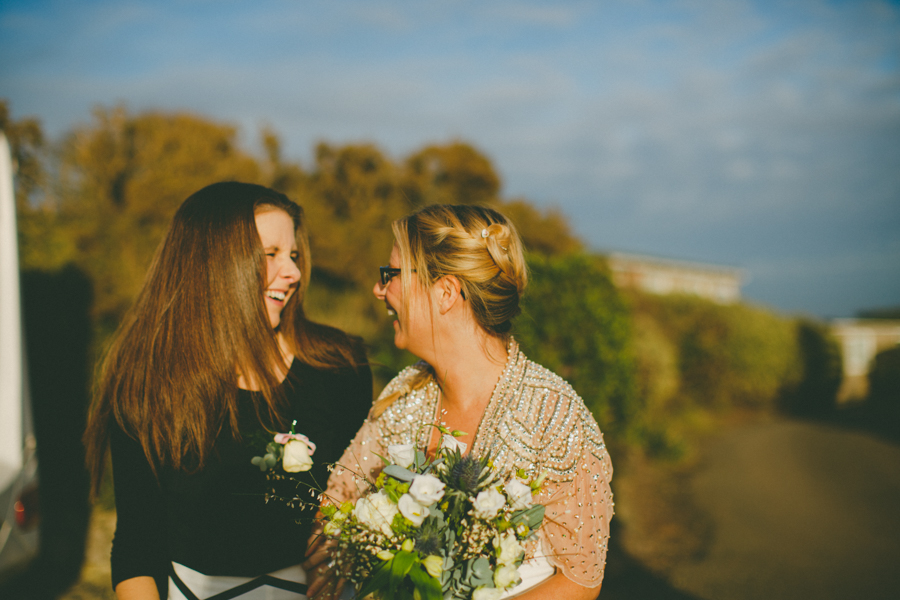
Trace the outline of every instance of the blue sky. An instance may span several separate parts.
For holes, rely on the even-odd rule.
[[[847,317],[859,309],[900,304],[900,9],[894,1],[778,0],[430,1],[331,0],[5,1],[0,9],[0,96],[10,100],[14,117],[38,116],[53,137],[89,120],[92,106],[124,103],[131,109],[189,110],[238,125],[251,149],[262,125],[269,125],[283,136],[287,156],[307,163],[317,140],[339,143],[371,141],[396,159],[429,143],[463,139],[486,153],[500,170],[505,197],[525,196],[539,205],[559,207],[590,246],[745,267],[751,275],[744,296],[784,311]]]

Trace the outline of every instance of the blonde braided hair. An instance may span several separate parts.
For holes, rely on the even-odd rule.
[[[507,342],[513,318],[520,313],[520,298],[527,284],[527,270],[522,242],[512,222],[494,209],[475,205],[431,205],[395,221],[392,225],[395,241],[400,251],[403,303],[408,304],[414,276],[423,289],[430,289],[440,278],[452,275],[459,280],[463,297],[469,302],[477,323],[487,334]],[[376,418],[399,396],[425,386],[434,378],[430,369],[423,369],[398,391],[378,400],[373,407],[371,417]],[[404,305],[403,315],[409,314]]]

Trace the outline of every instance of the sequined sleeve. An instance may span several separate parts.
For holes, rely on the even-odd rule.
[[[574,438],[581,437],[580,450],[572,458],[578,462],[571,477],[560,477],[558,473],[551,473],[536,501],[546,506],[545,520],[541,533],[544,554],[567,578],[581,585],[592,588],[601,585],[604,573],[610,522],[613,515],[613,501],[611,487],[612,465],[600,432],[593,419],[579,400],[575,420],[581,421],[572,428]]]
[[[573,582],[592,588],[601,585],[604,573],[610,521],[613,515],[613,501],[611,489],[612,465],[601,433],[592,414],[569,384],[550,371],[527,360],[517,401],[510,404],[515,408],[504,420],[508,423],[521,422],[519,435],[510,435],[507,444],[510,449],[516,446],[512,439],[518,438],[518,448],[531,447],[536,454],[529,457],[520,449],[516,466],[533,461],[537,469],[547,474],[543,490],[536,501],[546,506],[545,520],[541,531],[542,551],[553,565]],[[515,433],[517,429],[511,425],[500,425],[499,432]]]
[[[373,482],[380,468],[383,463],[376,454],[385,455],[379,444],[380,437],[377,425],[371,420],[367,419],[362,426],[338,462],[334,467],[329,477],[324,501],[339,504],[345,501],[356,501],[366,490],[369,482]]]
[[[602,584],[613,503],[610,485],[612,466],[602,435],[592,415],[571,385],[554,373],[526,358],[512,341],[510,345],[510,356],[505,370],[486,411],[473,452],[490,454],[500,470],[511,471],[522,468],[534,475],[546,472],[546,480],[537,501],[546,507],[544,523],[539,534],[542,543],[540,551],[558,570],[575,583],[592,588]],[[536,556],[536,548],[526,548],[529,558]]]
[[[425,389],[402,395],[377,418],[368,417],[334,468],[329,478],[326,493],[326,501],[337,503],[356,500],[365,492],[369,484],[374,481],[384,464],[379,456],[387,456],[387,447],[392,444],[414,443],[419,426],[434,417],[434,383]],[[408,381],[421,369],[418,364],[405,369],[386,386],[378,399],[408,387]]]

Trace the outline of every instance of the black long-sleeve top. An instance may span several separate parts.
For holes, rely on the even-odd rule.
[[[278,501],[265,502],[264,495],[268,486],[266,476],[250,459],[265,454],[265,443],[256,432],[263,430],[250,406],[250,392],[239,389],[239,402],[242,409],[240,419],[241,441],[236,441],[229,431],[218,436],[212,456],[200,472],[188,473],[163,467],[158,469],[159,479],[155,478],[139,444],[112,423],[111,448],[117,517],[111,560],[113,585],[137,576],[154,576],[162,599],[166,597],[170,562],[177,562],[204,574],[253,577],[303,562],[314,509],[299,510]],[[289,403],[287,422],[297,419],[296,432],[306,435],[317,446],[310,471],[293,475],[311,487],[324,491],[328,476],[327,466],[337,461],[363,422],[372,403],[372,374],[367,366],[334,370],[317,370],[295,359],[282,386]],[[298,490],[310,502],[317,500],[302,485]]]

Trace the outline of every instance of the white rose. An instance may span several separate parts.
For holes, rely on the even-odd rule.
[[[494,538],[494,545],[498,550],[498,555],[497,562],[502,565],[511,566],[521,557],[524,552],[523,546],[521,546],[513,533],[507,532],[501,536]]]
[[[374,507],[368,497],[363,497],[358,500],[354,508],[352,513],[358,522],[369,527],[374,527],[374,515],[373,517]]]
[[[313,462],[310,456],[310,448],[304,441],[291,439],[284,445],[283,466],[285,471],[293,473],[307,471],[311,469]]]
[[[531,487],[517,479],[512,479],[503,486],[513,510],[519,510],[526,509],[532,506],[533,504]]]
[[[417,527],[421,525],[428,513],[427,508],[418,503],[410,494],[403,494],[398,501],[398,508],[400,513]]]
[[[522,580],[519,571],[513,566],[504,565],[506,566],[501,566],[495,571],[493,579],[496,587],[504,590],[512,586],[519,584]]]
[[[496,588],[492,588],[480,587],[473,592],[472,600],[499,600],[502,595],[503,591]]]
[[[379,530],[385,535],[389,537],[393,537],[393,532],[391,526],[394,516],[399,512],[398,508],[383,491],[380,491],[360,499],[357,503],[353,512],[359,522],[375,530]]]
[[[397,444],[388,446],[388,454],[393,463],[401,467],[406,468],[412,465],[415,460],[415,446],[411,444]]]
[[[492,487],[478,494],[473,503],[475,514],[478,518],[489,519],[495,518],[498,512],[506,503],[505,497],[498,491],[496,487]]]
[[[443,434],[442,438],[441,447],[447,449],[451,451],[458,449],[461,454],[465,452],[467,448],[467,444],[460,441],[455,437],[449,434]]]
[[[409,489],[409,494],[420,504],[425,507],[430,506],[442,498],[444,494],[445,484],[435,477],[431,475],[418,475],[414,477]]]

